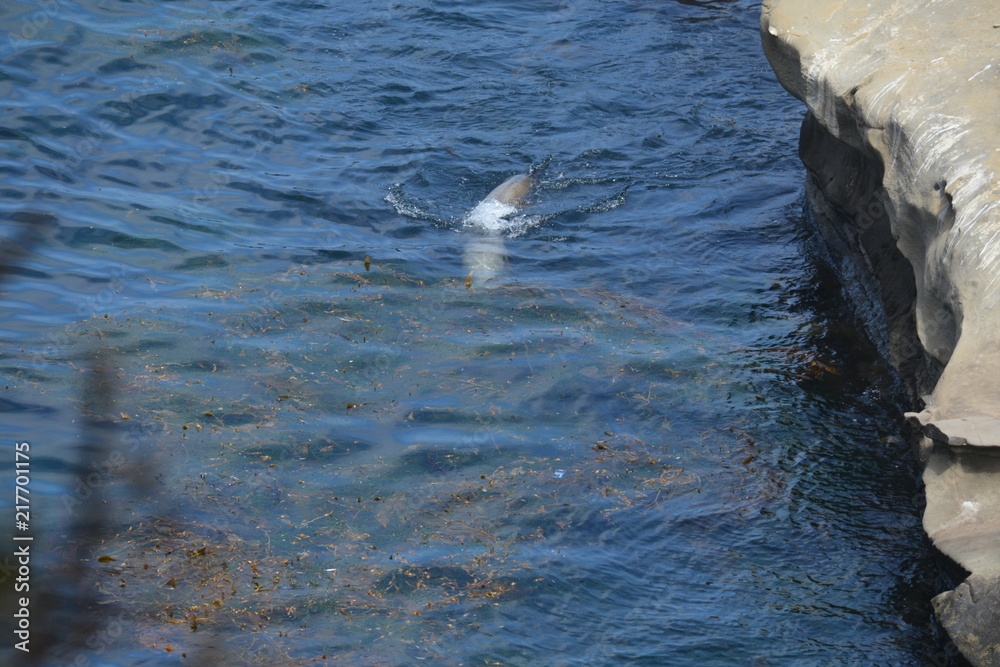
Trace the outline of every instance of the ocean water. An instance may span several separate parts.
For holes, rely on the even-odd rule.
[[[32,650],[45,664],[648,665],[944,665],[929,602],[939,587],[936,563],[921,529],[918,472],[900,423],[904,397],[847,306],[803,216],[803,171],[795,153],[802,107],[780,88],[759,49],[757,3],[741,0],[561,0],[354,2],[14,0],[0,8],[0,216],[3,238],[0,425],[11,472],[16,441],[31,445]],[[530,168],[541,168],[523,206],[476,206],[496,185]],[[15,475],[2,479],[11,518]]]

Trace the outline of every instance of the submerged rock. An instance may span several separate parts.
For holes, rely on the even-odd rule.
[[[807,188],[812,211],[846,281],[853,284],[874,338],[925,407],[910,420],[923,429],[927,506],[923,525],[937,547],[971,573],[967,582],[933,601],[940,620],[964,655],[975,664],[1000,665],[1000,362],[1000,44],[996,0],[844,0],[819,4],[811,0],[764,0],[761,28],[763,47],[781,83],[808,106],[799,149],[810,176]]]

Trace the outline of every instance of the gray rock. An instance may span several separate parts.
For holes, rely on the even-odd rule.
[[[976,665],[1000,666],[1000,583],[997,579],[973,575],[955,589],[937,596],[933,601],[935,612],[944,625],[948,627],[952,640],[970,662]]]

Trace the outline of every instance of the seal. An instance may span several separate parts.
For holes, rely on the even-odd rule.
[[[543,167],[512,176],[493,189],[465,218],[464,225],[475,229],[466,243],[464,255],[464,265],[467,272],[466,287],[483,284],[495,279],[503,273],[507,265],[505,241],[502,233],[507,227],[505,220],[524,205]]]
[[[537,180],[538,171],[534,170],[512,176],[496,187],[485,197],[484,201],[492,200],[508,206],[519,207],[523,205],[534,184]]]

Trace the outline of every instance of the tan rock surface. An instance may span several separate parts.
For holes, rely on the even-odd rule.
[[[811,197],[822,220],[847,219],[831,236],[859,257],[858,266],[869,268],[880,288],[888,328],[886,350],[899,370],[920,391],[932,388],[923,411],[912,420],[925,428],[927,508],[923,525],[939,549],[974,574],[961,587],[934,600],[939,617],[960,649],[975,664],[996,664],[1000,653],[1000,328],[1000,26],[1000,4],[993,0],[764,0],[761,29],[763,48],[783,85],[807,105],[809,113],[803,129],[802,158],[812,174]],[[914,342],[907,348],[907,329]]]

